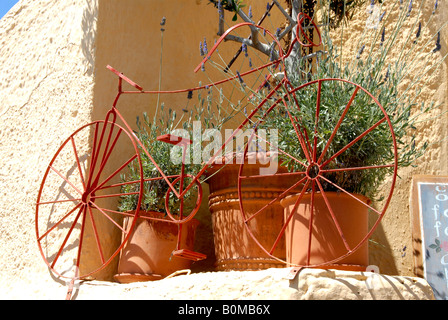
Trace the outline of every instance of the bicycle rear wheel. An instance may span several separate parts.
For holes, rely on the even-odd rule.
[[[139,151],[134,139],[125,129],[112,122],[96,121],[81,127],[65,140],[52,159],[46,170],[39,190],[36,207],[35,222],[37,241],[42,257],[52,271],[60,277],[67,278],[64,274],[75,267],[75,275],[68,278],[81,279],[90,276],[106,267],[118,254],[132,232],[132,227],[126,231],[122,226],[123,215],[138,217],[138,209],[132,212],[119,212],[117,208],[121,197],[133,197],[139,209],[141,204],[143,191],[143,173]],[[125,184],[134,184],[134,191],[125,193],[121,191],[122,184],[119,177],[126,172],[131,164],[133,168],[139,171],[140,179]],[[134,225],[137,219],[132,219]]]

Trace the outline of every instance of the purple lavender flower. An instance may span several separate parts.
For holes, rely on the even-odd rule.
[[[390,66],[389,64],[384,80],[384,82],[387,82],[389,78],[390,72]]]
[[[252,70],[252,66],[253,67],[251,58],[249,58],[249,66]]]
[[[419,22],[419,26],[416,34],[416,39],[418,39],[420,37],[421,33],[421,22]],[[413,42],[416,43],[416,40]]]
[[[438,0],[436,0],[435,3],[433,13],[434,15],[438,7]]]
[[[386,11],[384,11],[381,15],[379,19],[379,22],[381,22],[386,13],[387,9]]]
[[[242,52],[244,52],[245,56],[248,57],[247,45],[244,43],[242,45]]]
[[[164,27],[166,23],[166,17],[163,17],[160,23],[161,27],[162,25],[161,31],[163,32],[166,30],[162,27]]]
[[[237,70],[236,74],[237,72],[237,76],[241,84],[244,84],[244,82],[239,72]]]
[[[204,54],[208,54],[208,50],[207,45],[206,38],[204,38],[203,45],[203,50]]]
[[[412,6],[413,0],[411,0],[409,3],[408,11],[407,16],[409,17],[412,10]]]
[[[384,26],[381,36],[381,41],[380,46],[382,46],[384,42],[385,38],[385,28]]]
[[[274,54],[274,50],[275,49],[271,48],[270,53],[270,58],[269,58],[271,62],[275,60]]]
[[[203,52],[202,42],[200,42],[199,47],[200,51],[200,55],[203,56],[204,56],[204,50]]]
[[[193,95],[193,91],[189,90],[191,91],[188,91],[187,97],[188,99],[192,99]]]
[[[251,18],[252,20],[253,15],[252,11],[252,7],[250,5],[249,8],[248,14],[249,18]]]
[[[360,59],[360,57],[363,52],[365,48],[365,45],[363,45],[360,49],[357,56],[357,59]]]
[[[440,37],[440,32],[438,32],[438,34],[436,42],[436,48],[432,51],[435,53],[441,50]]]
[[[277,34],[275,34],[277,38],[279,38],[281,31],[281,29],[279,28],[277,28],[276,33]]]
[[[266,9],[268,17],[269,15],[270,17],[270,11],[271,7],[268,1]]]

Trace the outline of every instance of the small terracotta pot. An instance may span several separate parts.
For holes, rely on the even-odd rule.
[[[121,251],[118,269],[118,274],[113,277],[120,283],[126,283],[144,281],[160,280],[179,270],[189,269],[192,261],[176,257],[170,255],[177,248],[178,228],[177,224],[141,218],[139,217],[128,240]],[[199,224],[199,220],[193,219],[183,225],[182,229],[181,248],[185,249],[194,250],[195,230]],[[162,218],[163,214],[155,212],[139,212],[139,216],[148,216]],[[133,217],[125,217],[123,224],[125,230],[129,231]]]
[[[299,265],[315,265],[321,268],[328,268],[358,271],[364,271],[368,265],[368,241],[363,242],[356,251],[344,258],[331,264],[325,265],[321,264],[332,261],[344,255],[348,252],[333,220],[321,193],[316,193],[314,197],[314,213],[312,230],[311,234],[310,259],[309,263],[307,262],[309,242],[309,223],[311,207],[311,194],[304,195],[297,209],[297,213],[292,218],[285,232],[286,244],[286,255],[288,263]],[[348,245],[352,249],[358,246],[368,233],[368,208],[357,200],[346,194],[335,192],[326,192],[325,194],[328,200]],[[285,217],[288,217],[295,204],[298,194],[284,198],[281,203],[285,208]],[[365,203],[370,203],[369,199],[360,195],[353,195]]]

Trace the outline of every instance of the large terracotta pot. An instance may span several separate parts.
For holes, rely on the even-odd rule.
[[[314,213],[311,238],[310,262],[307,262],[309,242],[309,225],[311,201],[311,194],[305,194],[298,207],[297,212],[293,217],[286,230],[286,255],[288,263],[300,265],[320,265],[319,268],[329,268],[359,271],[364,271],[368,265],[368,244],[366,240],[355,252],[334,263],[322,266],[320,264],[334,260],[345,255],[348,251],[345,245],[321,194],[316,192],[314,199]],[[350,248],[355,248],[364,239],[368,232],[368,208],[357,200],[346,194],[335,192],[327,192],[325,193],[343,234]],[[299,195],[294,195],[285,198],[280,202],[285,208],[285,216],[289,216]],[[360,195],[354,195],[364,203],[369,203],[369,199]]]
[[[118,274],[114,276],[115,280],[122,283],[127,283],[141,281],[159,280],[179,270],[189,269],[192,261],[172,256],[171,255],[176,248],[178,235],[178,226],[174,223],[150,220],[139,217],[127,242],[122,249],[118,267]],[[185,249],[194,250],[195,231],[199,223],[195,218],[182,225],[181,249]],[[163,217],[163,214],[155,212],[139,212],[139,216]],[[129,230],[133,217],[125,217],[123,224],[125,230]]]
[[[212,220],[216,261],[216,267],[217,271],[241,270],[258,270],[279,267],[285,267],[284,263],[268,256],[252,238],[243,222],[238,195],[238,176],[240,164],[230,164],[214,165],[207,173],[209,177],[207,181],[210,189],[209,204]],[[281,193],[293,184],[289,179],[274,177],[269,177],[269,183],[261,183],[255,179],[252,183],[242,185],[242,191],[244,199],[244,207],[246,214],[254,213],[272,200],[272,195]],[[278,201],[269,207],[266,211],[251,222],[250,229],[262,246],[271,247],[274,242],[283,223],[283,208]],[[246,164],[244,168],[244,175],[259,175],[261,164]],[[280,241],[275,250],[274,255],[281,258],[285,258],[286,252],[284,241]],[[279,167],[279,172],[287,172],[285,168]]]

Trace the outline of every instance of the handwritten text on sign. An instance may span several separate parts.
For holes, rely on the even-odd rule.
[[[422,240],[422,244],[425,252],[423,262],[424,266],[425,278],[431,286],[437,299],[448,299],[448,183],[438,183],[420,182],[418,185],[420,209]]]

